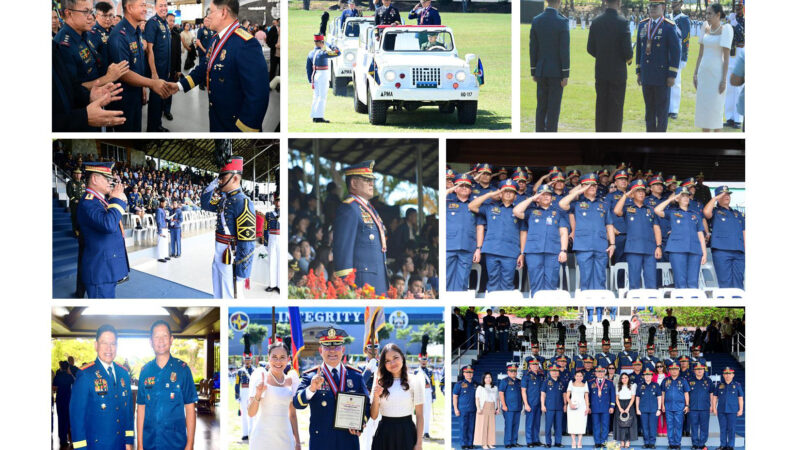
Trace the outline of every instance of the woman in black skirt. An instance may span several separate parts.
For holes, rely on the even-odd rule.
[[[424,397],[424,383],[419,376],[410,375],[408,370],[403,352],[396,344],[390,343],[384,347],[380,355],[378,373],[373,386],[371,409],[371,418],[376,421],[381,416],[377,429],[372,441],[372,450],[422,450],[424,423],[423,409]],[[416,428],[412,415],[416,416]]]
[[[637,420],[635,404],[637,385],[633,383],[628,373],[621,373],[616,392],[616,405],[614,419],[614,439],[619,442],[622,448],[629,448],[631,440],[637,440]]]

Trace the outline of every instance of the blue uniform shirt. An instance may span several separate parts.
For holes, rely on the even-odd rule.
[[[318,67],[329,67],[329,59],[335,57],[340,56],[341,52],[336,46],[329,46],[329,49],[316,47],[310,51],[307,57],[306,68],[308,83],[314,83],[314,74]],[[330,69],[322,69],[326,71]]]
[[[473,382],[467,382],[466,380],[458,381],[453,388],[453,395],[457,396],[458,398],[457,406],[460,413],[476,412],[475,391],[476,393],[477,385]]]
[[[230,242],[234,255],[234,274],[239,279],[249,278],[252,267],[252,257],[255,249],[256,227],[255,210],[249,199],[242,192],[240,188],[227,193],[221,193],[221,197],[213,198],[213,190],[207,190],[201,194],[201,206],[203,210],[217,213],[216,228],[217,238]]]
[[[670,226],[670,234],[665,251],[670,252],[700,254],[702,253],[702,248],[698,239],[698,232],[704,231],[701,214],[691,210],[686,211],[680,208],[674,208],[666,210],[664,220],[669,222]]]
[[[678,30],[681,41],[681,62],[684,62],[688,61],[689,44],[691,34],[690,33],[690,28],[691,26],[689,17],[682,13],[680,13],[672,18]]]
[[[178,450],[185,448],[187,438],[185,416],[185,405],[196,403],[198,399],[193,377],[190,369],[185,362],[171,356],[165,366],[160,369],[155,359],[145,364],[140,373],[139,380],[139,389],[137,397],[137,404],[145,407],[142,442],[145,448],[169,449]]]
[[[529,371],[524,374],[522,381],[522,386],[526,391],[526,397],[531,408],[540,408],[541,399],[540,395],[543,390],[545,383],[545,378],[541,372],[535,373]]]
[[[508,377],[501,380],[498,384],[498,393],[503,392],[504,394],[505,401],[508,411],[521,411],[523,403],[521,393],[522,384],[520,380]]]
[[[427,8],[419,8],[411,11],[408,16],[408,19],[417,19],[418,25],[441,25],[441,19],[439,13],[437,9],[431,6]]]
[[[114,198],[108,201],[101,197],[91,190],[87,190],[83,198],[78,205],[77,218],[80,231],[83,235],[85,246],[81,261],[83,269],[82,274],[82,281],[87,285],[93,285],[118,282],[128,275],[129,267],[122,228],[121,219],[127,207],[126,201]]]
[[[744,216],[738,211],[717,206],[713,210],[710,227],[712,232],[711,237],[711,248],[723,250],[738,251],[744,252],[744,242],[745,220]]]
[[[487,228],[481,253],[499,256],[512,257],[518,256],[520,252],[520,231],[528,231],[527,221],[516,218],[513,214],[513,204],[509,206],[505,206],[502,202],[482,203],[478,214],[485,219]]]
[[[197,32],[197,38],[200,42],[202,46],[206,51],[204,52],[198,48],[198,53],[200,57],[201,65],[207,66],[208,50],[209,52],[211,44],[215,36],[215,32],[211,30],[204,26],[201,26]]]
[[[159,207],[156,211],[155,219],[157,227],[157,233],[161,233],[162,229],[168,228],[166,221],[166,213],[164,209]]]
[[[169,223],[169,229],[180,229],[182,225],[183,219],[183,215],[182,211],[180,207],[177,208],[173,209],[172,208],[171,213],[173,216]]]
[[[166,78],[169,74],[171,50],[171,34],[166,20],[160,18],[157,14],[146,21],[143,37],[146,42],[153,45],[153,56],[156,69],[160,78]],[[147,68],[149,74],[149,64]]]
[[[95,80],[101,76],[97,59],[97,54],[93,46],[90,45],[87,33],[80,34],[65,23],[54,38],[65,66],[69,72],[71,78],[81,83]]]
[[[589,394],[592,411],[598,413],[604,413],[610,409],[615,407],[616,399],[616,391],[612,381],[607,379],[601,384],[596,380],[589,385]]]
[[[548,374],[542,386],[542,390],[545,394],[545,406],[547,410],[554,410],[556,411],[563,410],[564,403],[563,398],[563,394],[566,388],[560,380],[555,380]]]
[[[98,358],[93,362],[83,367],[73,386],[70,402],[70,429],[74,449],[103,450],[123,450],[125,445],[134,445],[134,426],[130,378],[127,369],[113,362],[114,378],[109,374]]]
[[[95,50],[99,72],[102,76],[106,73],[110,64],[110,55],[108,43],[110,35],[110,30],[106,30],[96,22],[87,35],[87,40],[90,46]]]
[[[477,218],[476,214],[469,210],[468,204],[475,198],[471,196],[464,202],[459,201],[456,196],[447,199],[447,220],[445,221],[447,230],[446,248],[448,251],[461,250],[474,251],[477,246],[477,235],[476,230]]]
[[[338,207],[334,224],[334,240],[333,244],[335,276],[344,277],[354,270],[356,271],[355,283],[360,287],[367,283],[375,288],[375,294],[379,296],[387,292],[388,288],[388,281],[386,269],[386,256],[382,246],[382,235],[385,235],[385,227],[377,211],[368,202],[366,209],[351,195]]]
[[[209,61],[204,65],[198,65],[188,75],[180,80],[184,92],[194,88],[201,80],[205,79],[209,97],[209,123],[211,132],[260,132],[269,102],[269,70],[260,45],[252,35],[234,23],[226,32],[232,32],[224,43],[220,44],[220,36],[216,36],[212,39],[208,59],[214,57],[214,61]]]
[[[608,204],[612,219],[612,223],[615,229],[621,234],[627,234],[627,218],[626,216],[628,207],[633,204],[633,199],[626,199],[624,203],[623,216],[618,216],[612,212],[614,208],[621,197],[625,196],[625,192],[617,190],[605,197],[604,200]],[[627,248],[627,242],[626,244],[626,250]]]
[[[623,209],[622,219],[627,223],[627,237],[624,250],[625,253],[654,255],[656,247],[654,228],[656,221],[656,216],[652,209],[644,203],[640,208],[634,202],[626,203]]]
[[[743,388],[739,382],[734,380],[731,384],[727,384],[723,381],[719,382],[713,392],[715,396],[718,399],[717,408],[718,413],[737,413],[739,409],[738,397],[744,397]]]
[[[643,382],[641,384],[637,384],[637,390],[636,395],[639,399],[639,410],[643,413],[655,413],[658,408],[658,399],[661,395],[661,389],[659,384],[651,381],[651,383],[647,384]]]
[[[714,391],[714,387],[712,382],[708,376],[704,376],[699,381],[693,373],[690,378],[687,379],[689,384],[689,402],[690,410],[710,411],[710,396]]]
[[[668,377],[663,380],[661,384],[661,388],[664,395],[665,409],[668,411],[682,411],[686,405],[684,394],[690,391],[689,384],[685,378],[679,376],[675,379]]]
[[[557,204],[551,204],[549,208],[545,209],[539,206],[534,205],[526,209],[524,221],[527,223],[528,233],[525,248],[525,253],[539,253],[558,254],[561,250],[560,228],[568,228],[568,222],[561,212]]]
[[[486,187],[481,186],[479,183],[473,184],[473,190],[472,192],[475,197],[481,196],[489,192],[496,190],[496,186],[493,186],[490,182],[490,185]],[[485,203],[493,202],[493,199],[488,199]]]
[[[642,85],[665,86],[667,78],[677,78],[678,68],[681,58],[681,43],[677,27],[671,20],[664,18],[659,25],[655,23],[651,24],[651,18],[639,22],[636,49],[636,73],[641,76]],[[648,55],[648,31],[655,33],[650,44],[650,49]]]
[[[575,217],[575,226],[573,246],[573,251],[605,251],[608,247],[608,241],[606,225],[612,224],[611,215],[607,203],[597,197],[592,201],[582,195],[580,198],[573,201],[570,205],[569,213]]]

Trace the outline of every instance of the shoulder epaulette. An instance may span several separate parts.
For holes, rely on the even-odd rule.
[[[122,365],[118,363],[115,360],[114,365],[122,369],[127,373],[128,371],[128,369]]]
[[[240,28],[237,28],[234,33],[244,40],[247,41],[253,38],[252,34]]]
[[[666,18],[665,17],[664,21],[672,25],[675,25],[675,22],[673,20]]]
[[[90,368],[90,367],[94,366],[95,362],[90,362],[92,363],[88,363],[81,367],[79,370],[85,370]]]
[[[362,371],[359,369],[355,367],[349,365],[345,365],[345,366],[347,369],[351,369],[355,371],[359,374],[362,374]]]
[[[305,376],[305,374],[319,370],[319,367],[321,366],[315,366],[311,368],[304,371],[303,373]]]
[[[94,199],[94,195],[92,193],[88,192],[84,195],[84,199],[87,200],[92,200]]]
[[[349,197],[343,201],[343,203],[348,204],[352,203],[354,200],[354,198],[353,197]]]

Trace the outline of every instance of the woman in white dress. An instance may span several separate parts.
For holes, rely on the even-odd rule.
[[[296,412],[292,403],[292,399],[299,384],[299,379],[295,371],[290,371],[287,375],[284,371],[290,360],[287,350],[282,341],[268,346],[268,364],[266,368],[260,367],[253,372],[250,379],[250,399],[248,407],[248,415],[255,418],[250,435],[249,443],[250,449],[269,450],[301,450]]]
[[[371,450],[422,450],[424,423],[423,405],[425,398],[425,381],[422,375],[409,374],[404,354],[397,344],[391,343],[383,348],[380,354],[378,369],[373,385],[370,409],[370,418],[380,419],[371,444]],[[416,418],[416,425],[412,417]]]
[[[584,373],[577,370],[574,376],[574,380],[569,383],[566,393],[568,402],[567,419],[567,432],[571,435],[572,441],[572,448],[582,448],[582,439],[587,427],[587,418],[588,412],[587,405],[589,401],[589,391],[588,387],[584,381]]]
[[[703,26],[699,39],[700,48],[694,74],[694,85],[697,91],[696,100],[695,126],[701,128],[704,132],[713,131],[717,132],[722,129],[726,86],[727,82],[730,53],[733,37],[733,28],[728,24],[721,23],[725,12],[719,3],[710,4],[706,12],[707,21]]]

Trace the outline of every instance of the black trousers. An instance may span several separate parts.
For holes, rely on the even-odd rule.
[[[537,84],[536,132],[557,132],[563,89],[561,82],[561,78],[551,78],[540,78]]]
[[[269,79],[271,82],[273,78],[277,75],[278,75],[278,68],[280,64],[280,58],[276,56],[272,56],[271,52],[270,60],[269,75]],[[273,47],[272,52],[276,50]]]
[[[645,105],[645,119],[647,132],[666,132],[668,124],[668,116],[670,100],[670,88],[665,85],[661,86],[651,85],[643,85],[642,87]]]
[[[626,89],[626,81],[596,80],[595,86],[596,94],[596,108],[595,119],[597,132],[621,132],[623,119],[624,104]]]

